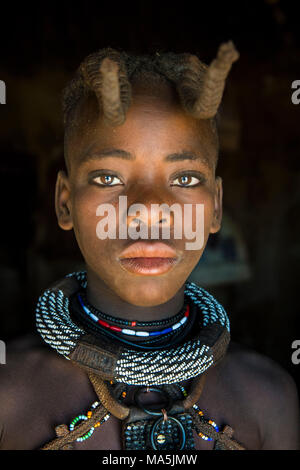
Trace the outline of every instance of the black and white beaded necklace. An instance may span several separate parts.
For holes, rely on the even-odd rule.
[[[69,275],[44,292],[39,299],[36,310],[36,324],[39,332],[45,341],[60,354],[86,370],[102,406],[97,415],[103,419],[92,424],[92,414],[77,417],[73,428],[68,431],[63,424],[65,437],[59,437],[43,448],[64,448],[64,442],[80,441],[90,436],[96,426],[100,425],[111,414],[123,421],[122,430],[124,449],[147,449],[176,450],[194,448],[192,429],[204,440],[216,439],[215,448],[219,448],[219,440],[225,448],[242,448],[239,444],[219,430],[215,421],[204,419],[202,411],[198,409],[193,393],[187,398],[189,405],[182,405],[177,401],[171,406],[173,391],[167,400],[169,407],[157,411],[148,409],[139,401],[139,395],[151,390],[162,394],[171,392],[170,386],[183,390],[181,384],[190,379],[199,386],[208,368],[215,365],[224,357],[230,340],[229,321],[226,312],[216,299],[203,289],[192,283],[186,283],[185,296],[189,303],[191,315],[199,325],[197,329],[192,322],[193,334],[183,338],[180,343],[165,345],[161,348],[153,345],[147,350],[139,350],[135,344],[121,345],[108,336],[98,333],[95,337],[86,331],[85,327],[71,316],[71,302],[81,290],[87,287],[86,272],[77,272]],[[110,384],[122,387],[138,386],[137,393],[136,407],[130,407],[128,418],[120,417],[124,412],[107,391]],[[91,429],[84,425],[86,419],[91,419]],[[83,419],[81,425],[76,423]]]
[[[193,378],[204,372],[215,363],[220,353],[214,349],[214,345],[223,332],[227,332],[227,345],[229,341],[230,326],[228,317],[222,305],[210,294],[193,283],[186,283],[185,295],[191,303],[191,307],[196,309],[201,328],[200,334],[186,342],[173,347],[156,350],[137,351],[131,346],[121,348],[114,362],[112,373],[112,379],[117,382],[133,385],[149,386],[176,383]],[[60,354],[69,359],[86,333],[84,329],[76,324],[71,318],[69,308],[69,298],[75,292],[86,288],[86,272],[77,272],[68,275],[63,280],[44,292],[39,299],[36,310],[36,324],[39,332],[45,341]]]

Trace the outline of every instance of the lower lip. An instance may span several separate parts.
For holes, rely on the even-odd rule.
[[[125,258],[120,260],[122,266],[128,271],[135,274],[146,275],[158,275],[163,274],[171,270],[176,262],[176,258],[165,258],[155,257],[149,258],[141,257],[139,258]]]

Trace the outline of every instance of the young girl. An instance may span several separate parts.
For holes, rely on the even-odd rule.
[[[208,68],[193,55],[168,53],[151,56],[135,56],[109,49],[103,49],[87,57],[64,92],[65,154],[67,172],[59,171],[56,189],[56,211],[60,227],[65,230],[73,230],[86,264],[86,272],[72,273],[42,294],[37,305],[37,329],[49,347],[38,346],[8,351],[7,365],[1,369],[1,449],[152,449],[156,450],[223,449],[297,449],[299,441],[299,417],[296,387],[288,374],[272,361],[229,341],[230,322],[222,306],[206,291],[186,280],[201,257],[210,234],[220,230],[222,213],[222,180],[215,175],[218,155],[216,116],[229,70],[239,55],[230,41],[220,47],[217,57]],[[202,242],[191,247],[191,233]]]

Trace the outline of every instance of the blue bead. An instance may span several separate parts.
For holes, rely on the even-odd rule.
[[[166,329],[161,331],[161,335],[162,334],[168,333],[174,330],[170,327]]]

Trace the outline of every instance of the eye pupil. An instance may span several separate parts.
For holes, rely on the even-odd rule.
[[[106,176],[102,176],[102,181],[105,183],[111,183],[112,181],[112,179],[113,177],[109,175],[104,175]]]
[[[187,184],[189,182],[189,178],[191,177],[187,176],[182,176],[181,179],[182,184]]]

